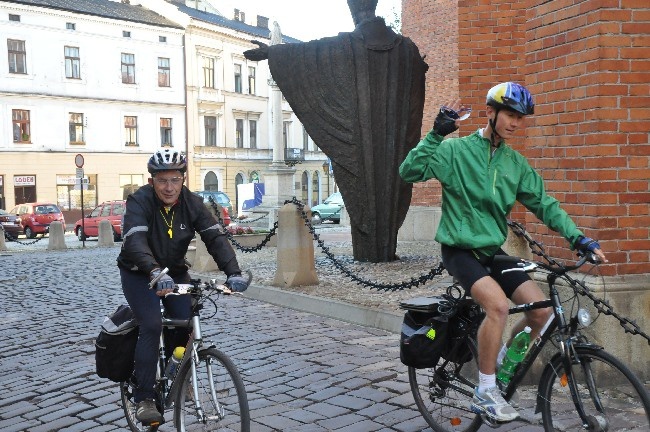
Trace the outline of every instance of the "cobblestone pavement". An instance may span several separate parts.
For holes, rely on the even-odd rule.
[[[5,297],[0,304],[0,320],[5,326],[0,337],[0,385],[3,390],[0,399],[0,430],[5,432],[86,431],[121,431],[127,429],[120,405],[117,384],[96,377],[94,370],[94,341],[103,317],[124,302],[115,261],[120,247],[98,248],[91,240],[83,250],[69,234],[66,238],[70,249],[62,251],[45,251],[42,243],[26,246],[8,243],[9,251],[0,252],[0,289]],[[247,388],[254,432],[281,431],[342,431],[346,432],[391,431],[417,432],[430,430],[416,408],[410,391],[405,367],[399,361],[399,335],[240,297],[220,299],[218,315],[205,323],[204,333],[232,358],[241,371]],[[531,412],[522,412],[524,420],[501,427],[501,431],[542,431]],[[173,430],[170,425],[163,425],[161,431]],[[491,430],[485,425],[480,431]]]
[[[90,431],[100,432],[126,430],[126,423],[119,405],[117,385],[94,375],[94,340],[103,317],[123,301],[115,260],[119,247],[98,248],[88,241],[86,249],[72,248],[62,251],[46,251],[35,245],[20,247],[9,244],[10,251],[0,252],[0,288],[4,296],[0,306],[0,319],[5,327],[0,338],[0,384],[3,390],[0,400],[0,430],[5,432]],[[243,298],[228,297],[221,300],[218,316],[205,324],[205,332],[220,348],[231,356],[242,372],[249,397],[254,431],[430,431],[413,403],[405,368],[399,361],[398,335]],[[518,422],[501,430],[540,430]]]

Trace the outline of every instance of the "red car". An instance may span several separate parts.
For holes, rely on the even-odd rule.
[[[117,200],[115,201],[108,201],[99,205],[89,214],[84,217],[82,227],[82,218],[75,222],[74,231],[80,241],[84,241],[89,237],[97,237],[99,234],[99,225],[102,220],[109,220],[113,230],[113,237],[115,241],[121,240],[122,232],[122,217],[125,210],[125,200]]]
[[[45,202],[41,203],[21,203],[8,212],[20,217],[22,230],[27,238],[35,238],[37,234],[44,234],[49,233],[50,224],[54,221],[60,221],[63,225],[65,231],[65,221],[62,213],[58,206],[54,204]]]

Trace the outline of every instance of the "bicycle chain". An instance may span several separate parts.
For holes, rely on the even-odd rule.
[[[584,284],[580,281],[576,281],[581,288],[578,293],[590,299],[598,312],[607,315],[612,316],[618,320],[625,333],[629,333],[633,335],[639,335],[646,339],[650,346],[650,336],[641,330],[636,321],[623,316],[614,311],[608,300],[604,300],[594,296]],[[543,243],[534,240],[528,235],[523,225],[515,221],[509,220],[508,223],[514,234],[525,239],[527,241],[532,253],[545,259],[553,265],[561,265],[555,260],[546,254]]]

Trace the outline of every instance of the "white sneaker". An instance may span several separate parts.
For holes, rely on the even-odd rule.
[[[493,387],[479,393],[478,388],[475,389],[471,410],[478,414],[485,414],[491,419],[497,422],[509,422],[516,419],[520,416],[513,407],[508,404],[503,397],[498,387]]]

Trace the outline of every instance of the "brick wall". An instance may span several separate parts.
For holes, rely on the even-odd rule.
[[[458,132],[465,135],[484,125],[485,94],[492,84],[509,80],[524,83],[535,95],[536,113],[528,119],[528,127],[521,137],[510,144],[527,156],[531,164],[545,179],[548,192],[557,198],[586,234],[599,239],[612,264],[601,267],[601,272],[610,275],[650,273],[650,5],[647,0],[569,0],[548,2],[543,0],[510,1],[506,0],[407,0],[403,2],[402,31],[417,43],[429,64],[423,133],[430,129],[438,106],[456,95],[473,108],[472,116]],[[545,243],[554,257],[570,258],[572,253],[566,249],[566,242],[540,224],[534,216],[517,206],[511,217],[526,222],[528,230]],[[415,186],[412,205],[440,205],[439,190],[436,180]]]

